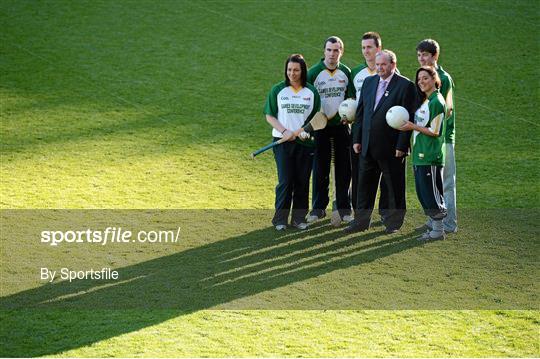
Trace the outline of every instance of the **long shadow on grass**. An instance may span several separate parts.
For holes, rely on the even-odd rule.
[[[341,231],[330,231],[326,226],[314,228],[306,232],[291,232],[277,237],[273,228],[267,228],[119,269],[120,282],[79,281],[71,283],[64,281],[17,293],[0,299],[2,317],[0,356],[39,356],[55,354],[151,326],[175,317],[210,308],[250,309],[330,309],[349,308],[354,304],[330,297],[308,298],[297,289],[289,292],[282,287],[322,276],[330,272],[368,264],[378,259],[398,253],[418,245],[412,234],[385,236],[379,231],[344,238]],[[358,298],[357,308],[367,308],[372,297]],[[250,302],[250,296],[262,293],[263,302]],[[264,293],[278,288],[283,290],[274,296]]]

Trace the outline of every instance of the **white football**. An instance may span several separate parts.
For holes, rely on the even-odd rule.
[[[341,118],[345,117],[348,123],[352,123],[355,121],[355,117],[357,108],[357,104],[356,100],[352,99],[346,99],[340,104],[339,109],[338,111]]]
[[[387,111],[386,116],[386,121],[389,126],[395,129],[398,129],[409,120],[409,113],[404,107],[400,106],[393,106]]]

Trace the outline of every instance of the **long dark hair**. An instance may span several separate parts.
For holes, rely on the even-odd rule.
[[[441,85],[441,81],[439,76],[435,68],[431,66],[421,66],[421,67],[417,69],[415,77],[415,84],[417,91],[419,99],[422,99],[422,101],[426,98],[426,94],[425,93],[421,91],[418,85],[418,76],[421,71],[424,71],[428,73],[431,77],[435,79],[435,85],[436,89],[440,89]]]
[[[287,69],[289,62],[292,62],[299,63],[301,68],[301,83],[303,87],[305,87],[307,83],[307,65],[302,54],[291,54],[287,59],[285,63],[284,75],[285,77],[285,82],[287,86],[290,86],[290,81],[287,75]]]

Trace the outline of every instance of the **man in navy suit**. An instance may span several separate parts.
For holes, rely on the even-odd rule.
[[[406,209],[405,192],[405,158],[409,150],[411,132],[404,132],[391,128],[386,122],[386,112],[392,107],[397,105],[405,107],[409,113],[409,120],[413,121],[416,104],[416,92],[415,85],[406,78],[396,73],[397,59],[395,54],[389,50],[383,50],[376,55],[376,65],[377,75],[366,78],[359,97],[356,116],[357,120],[352,129],[353,135],[353,148],[356,153],[360,153],[358,180],[358,197],[355,209],[355,218],[345,230],[346,234],[367,230],[369,226],[377,192],[382,173],[388,190],[388,209],[383,222],[386,227],[386,233],[390,234],[398,231],[403,223]]]

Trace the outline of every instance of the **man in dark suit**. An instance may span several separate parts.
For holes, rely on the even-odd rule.
[[[397,57],[391,50],[383,50],[376,55],[376,63],[377,75],[366,78],[363,84],[361,93],[359,97],[355,123],[352,130],[353,134],[353,148],[356,153],[360,153],[358,181],[358,197],[355,209],[355,218],[345,230],[346,234],[369,229],[370,222],[378,187],[382,173],[388,190],[388,207],[385,211],[384,224],[388,234],[396,232],[402,226],[406,210],[405,191],[405,158],[409,150],[411,132],[404,132],[391,128],[386,122],[386,112],[392,107],[397,105],[405,107],[409,113],[409,121],[413,120],[415,111],[416,93],[415,85],[406,78],[396,73]]]

